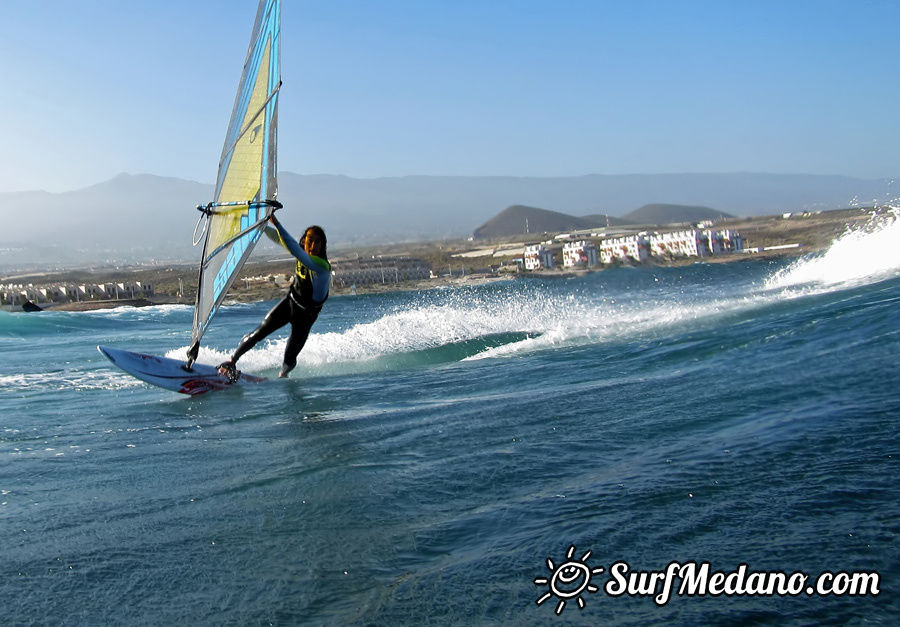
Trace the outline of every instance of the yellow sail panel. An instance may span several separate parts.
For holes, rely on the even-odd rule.
[[[269,96],[269,60],[271,43],[265,49],[260,65],[260,70],[252,90],[244,118],[241,122],[242,132],[234,146],[229,165],[224,173],[224,178],[216,200],[220,202],[238,201],[254,198],[260,187],[263,167],[263,157],[265,145],[266,109],[265,105]]]
[[[265,145],[266,109],[265,104],[269,96],[269,61],[271,46],[269,41],[261,60],[259,72],[250,94],[250,99],[243,118],[240,123],[241,133],[232,148],[226,167],[219,173],[223,178],[216,201],[220,203],[244,201],[250,199],[259,200],[258,194],[260,190]],[[242,231],[242,219],[247,217],[249,207],[244,206],[217,211],[210,225],[210,243],[215,249]]]

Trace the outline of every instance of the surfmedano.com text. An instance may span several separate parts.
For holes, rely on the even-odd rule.
[[[613,598],[625,595],[634,597],[651,596],[659,607],[669,603],[674,590],[677,596],[801,596],[862,596],[879,594],[880,575],[876,572],[865,572],[825,571],[814,577],[799,571],[788,573],[784,571],[749,571],[747,564],[740,564],[736,570],[728,572],[712,570],[709,562],[670,562],[664,571],[632,571],[626,561],[612,563],[608,571],[610,578],[604,586],[605,593]],[[680,582],[676,589],[676,579]]]

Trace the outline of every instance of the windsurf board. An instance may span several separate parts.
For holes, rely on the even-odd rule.
[[[98,350],[114,364],[125,372],[145,382],[176,392],[189,395],[196,395],[208,392],[229,389],[239,386],[264,382],[266,378],[244,373],[234,382],[227,377],[219,373],[216,366],[194,362],[189,370],[185,370],[185,361],[158,356],[140,353],[104,346],[98,346]]]

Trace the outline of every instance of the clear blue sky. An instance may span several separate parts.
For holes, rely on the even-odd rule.
[[[305,174],[330,173],[366,178],[415,174],[546,176],[643,173],[742,172],[841,174],[866,178],[900,177],[900,1],[889,0],[284,0],[282,15],[282,89],[280,105],[279,169]],[[121,172],[155,174],[212,183],[256,9],[256,0],[0,0],[0,113],[6,124],[0,150],[0,191],[66,191],[105,181]]]

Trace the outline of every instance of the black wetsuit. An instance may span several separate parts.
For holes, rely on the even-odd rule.
[[[284,352],[283,363],[280,375],[285,377],[296,365],[297,357],[308,339],[309,333],[328,295],[330,284],[330,265],[326,260],[308,255],[284,229],[281,225],[276,224],[281,242],[298,260],[295,275],[287,295],[269,311],[259,326],[243,338],[231,358],[231,362],[235,363],[261,340],[287,324],[291,323],[291,332]]]

